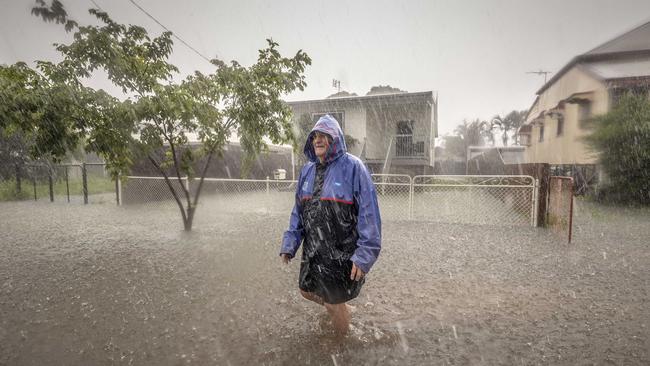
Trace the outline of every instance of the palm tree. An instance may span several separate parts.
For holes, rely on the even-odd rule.
[[[527,111],[517,111],[513,110],[504,117],[496,115],[492,118],[491,123],[492,126],[499,126],[502,132],[501,138],[504,146],[508,146],[509,135],[510,131],[515,131],[513,138],[516,144],[517,142],[517,137],[516,132],[523,123],[524,122]]]
[[[464,119],[462,124],[458,125],[454,131],[455,135],[459,137],[462,141],[464,150],[464,158],[466,159],[467,150],[469,146],[481,146],[485,144],[484,140],[484,136],[482,132],[484,123],[477,119],[473,120],[475,121],[469,122]]]
[[[494,120],[489,122],[488,121],[484,121],[480,122],[482,136],[486,138],[490,143],[493,147],[496,144],[494,130],[497,124],[495,124]]]

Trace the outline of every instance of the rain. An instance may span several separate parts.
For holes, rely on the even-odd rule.
[[[0,365],[179,365],[375,365],[650,364],[650,110],[649,5],[643,1],[500,1],[326,2],[266,1],[235,2],[126,0],[25,0],[4,4],[0,28]],[[104,48],[106,40],[83,34],[83,28],[107,24],[104,14],[125,27],[123,41]],[[315,152],[311,129],[324,118],[334,118],[341,130],[328,133],[325,159]],[[326,300],[343,296],[349,320],[344,332]],[[364,249],[377,255],[359,283],[350,278]],[[341,295],[324,282],[353,283]],[[295,256],[285,245],[298,238]]]

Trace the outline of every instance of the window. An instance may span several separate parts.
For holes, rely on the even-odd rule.
[[[557,117],[557,129],[556,136],[560,136],[563,134],[564,120],[564,116],[561,114],[560,113]]]
[[[422,136],[414,136],[415,121],[411,120],[404,120],[402,121],[398,121],[396,125],[395,144],[395,151],[396,157],[421,157],[425,156],[425,143]]]
[[[584,128],[587,124],[591,117],[591,102],[583,102],[578,105],[578,115],[579,127]]]
[[[345,124],[345,115],[343,111],[335,112],[331,111],[329,112],[325,112],[313,113],[312,115],[312,119],[315,124],[322,116],[323,116],[328,114],[338,121],[340,126],[342,130],[345,130],[344,126]]]
[[[545,125],[541,124],[539,130],[539,137],[538,142],[542,142],[544,138],[544,126]]]
[[[398,121],[397,124],[397,135],[412,135],[413,131],[414,121],[410,120],[406,121]]]

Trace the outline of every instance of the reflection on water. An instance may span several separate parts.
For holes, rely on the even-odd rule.
[[[267,364],[347,365],[352,364],[495,364],[529,363],[574,364],[578,362],[597,363],[609,359],[622,364],[642,364],[649,359],[647,323],[641,328],[639,320],[650,318],[646,286],[650,266],[645,239],[650,236],[647,212],[611,210],[585,204],[579,205],[574,246],[567,246],[542,229],[434,224],[419,222],[387,222],[384,229],[384,249],[360,296],[351,303],[355,306],[350,334],[338,341],[324,309],[302,298],[297,288],[298,262],[283,266],[277,253],[289,214],[224,214],[217,205],[205,204],[198,215],[193,233],[183,233],[178,212],[172,207],[94,205],[82,206],[44,202],[0,203],[0,364]]]

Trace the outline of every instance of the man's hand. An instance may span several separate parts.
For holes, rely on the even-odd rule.
[[[365,274],[364,272],[353,263],[351,272],[350,279],[356,281],[360,281],[363,277]]]
[[[282,260],[284,264],[289,264],[289,263],[291,260],[292,259],[290,255],[286,253],[282,253],[281,256]]]

